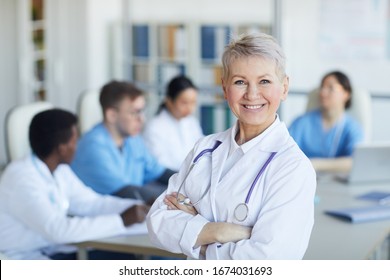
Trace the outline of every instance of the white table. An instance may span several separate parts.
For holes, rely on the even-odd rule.
[[[139,254],[145,256],[157,256],[179,258],[186,258],[186,256],[181,254],[175,254],[158,248],[152,245],[147,234],[140,235],[136,235],[122,236],[107,238],[96,240],[88,241],[75,244],[78,248],[78,259],[87,259],[87,249],[89,248],[126,253]]]
[[[389,259],[389,252],[390,220],[386,220],[380,221],[355,224],[324,214],[324,210],[370,205],[374,202],[356,199],[356,196],[372,191],[383,191],[390,192],[390,182],[379,184],[350,185],[337,182],[328,178],[320,178],[318,182],[317,193],[319,200],[316,204],[315,215],[315,224],[312,233],[308,249],[306,252],[304,259],[328,259],[332,260],[343,259]]]
[[[388,259],[390,256],[389,248],[390,224],[390,220],[357,224],[353,224],[324,214],[324,210],[369,205],[371,202],[364,201],[356,199],[356,196],[371,191],[386,191],[390,192],[390,182],[385,184],[379,184],[357,185],[353,186],[342,183],[338,183],[328,178],[323,178],[318,180],[317,194],[319,198],[319,202],[315,206],[315,224],[312,233],[310,242],[306,253],[303,259],[327,259],[331,260],[348,259]],[[138,254],[180,258],[185,258],[185,256],[171,253],[157,248],[151,243],[147,235],[133,235],[135,236],[116,237],[89,241],[76,244],[79,248],[79,256],[82,260],[86,258],[86,249],[90,248]]]

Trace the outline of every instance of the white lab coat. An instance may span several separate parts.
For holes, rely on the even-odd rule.
[[[186,254],[190,258],[199,258],[200,247],[194,248],[199,233],[207,222],[229,222],[253,227],[250,239],[222,244],[209,244],[206,253],[206,259],[301,259],[307,248],[314,220],[314,197],[316,185],[316,179],[315,172],[308,158],[303,154],[289,134],[285,124],[280,122],[278,117],[273,124],[259,136],[246,143],[252,146],[232,167],[222,179],[220,176],[234,138],[236,127],[230,129],[224,132],[208,136],[199,141],[186,159],[179,173],[172,176],[166,193],[177,191],[186,174],[192,161],[202,150],[213,147],[217,139],[223,143],[212,153],[212,159],[202,159],[194,168],[188,177],[185,185],[180,192],[189,197],[192,202],[197,201],[204,191],[211,180],[211,187],[209,192],[203,200],[195,207],[199,214],[195,216],[176,210],[168,210],[163,201],[165,193],[157,199],[147,217],[147,224],[150,238],[153,243],[159,247],[173,252]],[[246,220],[241,222],[234,219],[234,210],[237,205],[244,202],[253,181],[259,171],[270,156],[271,152],[278,152],[260,178],[251,196],[249,203],[249,214]],[[250,141],[257,141],[254,146]]]
[[[21,160],[11,163],[3,173],[0,183],[0,249],[8,258],[21,259],[28,259],[45,258],[44,252],[56,252],[56,245],[71,243],[129,233],[142,227],[146,227],[145,223],[139,224],[125,228],[119,213],[140,201],[99,195],[86,186],[78,179],[69,166],[64,164],[57,167],[52,177],[47,166],[35,156],[29,156]]]
[[[195,117],[191,115],[179,120],[175,119],[166,109],[164,109],[156,116],[147,123],[143,134],[146,144],[151,153],[156,157],[160,164],[173,170],[179,170],[179,169],[187,154],[190,152],[197,140],[199,140],[203,135],[199,122]]]

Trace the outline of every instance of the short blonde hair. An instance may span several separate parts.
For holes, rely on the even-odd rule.
[[[255,56],[266,58],[274,61],[276,66],[276,73],[281,80],[286,76],[285,69],[285,56],[280,46],[277,42],[275,38],[267,34],[263,33],[256,33],[252,34],[243,34],[236,38],[233,38],[230,42],[225,48],[222,58],[223,69],[223,73],[222,75],[223,79],[227,79],[230,74],[230,65],[238,58],[246,57]]]

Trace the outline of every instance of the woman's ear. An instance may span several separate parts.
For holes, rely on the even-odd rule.
[[[221,77],[221,82],[223,91],[224,99],[227,100],[227,92],[226,94],[227,90],[226,87],[226,83],[224,79],[222,78]]]
[[[345,97],[344,104],[345,104],[350,100],[351,100],[352,95],[351,94],[350,92],[346,91],[345,92]]]
[[[283,79],[283,85],[282,83],[283,91],[281,96],[281,100],[284,101],[287,99],[289,87],[289,77],[286,75]]]
[[[165,103],[168,108],[172,108],[174,104],[172,103],[174,103],[172,99],[168,97],[167,96],[164,100]]]

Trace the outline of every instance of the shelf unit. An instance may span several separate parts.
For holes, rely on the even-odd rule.
[[[47,96],[46,75],[47,64],[46,45],[46,37],[47,33],[46,31],[45,8],[45,0],[29,0],[30,18],[29,20],[31,29],[30,32],[32,56],[31,60],[33,72],[33,83],[32,87],[33,95],[33,100],[46,100]]]
[[[222,71],[221,58],[224,47],[229,41],[231,37],[241,33],[260,32],[271,34],[271,27],[257,24],[245,23],[232,25],[227,23],[183,23],[141,22],[131,24],[128,28],[130,35],[130,43],[125,53],[130,55],[125,59],[127,71],[130,77],[124,77],[149,93],[148,106],[148,116],[153,115],[164,96],[166,86],[170,79],[179,74],[183,74],[189,76],[197,86],[200,92],[197,113],[205,134],[215,133],[224,130],[232,125],[235,119],[228,107],[223,97],[221,82]]]
[[[167,83],[175,76],[180,74],[189,75],[188,65],[190,60],[189,53],[188,31],[186,25],[179,23],[138,23],[130,26],[129,28],[130,40],[129,49],[125,52],[131,55],[126,59],[127,63],[127,72],[131,77],[125,77],[134,82],[139,87],[149,93],[148,100],[148,107],[147,115],[152,116],[155,112],[160,102],[162,101]]]

